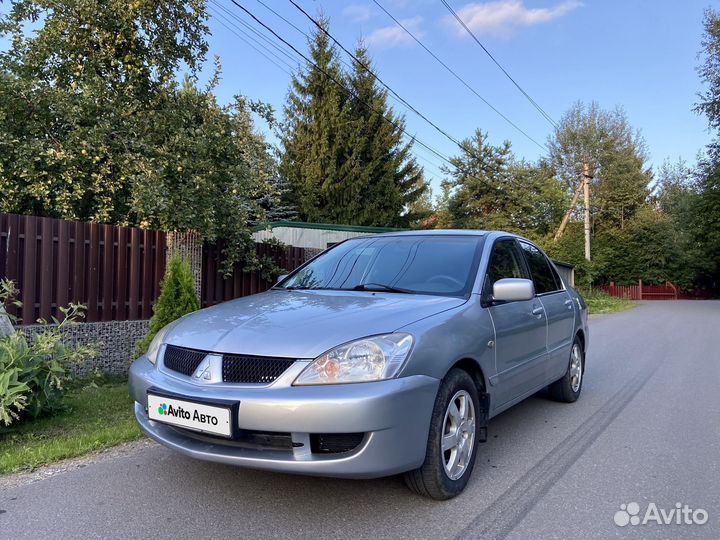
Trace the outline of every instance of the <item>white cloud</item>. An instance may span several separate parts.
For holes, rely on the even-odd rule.
[[[457,11],[458,15],[472,31],[481,34],[485,34],[505,36],[509,35],[513,27],[530,26],[546,23],[569,13],[583,4],[577,0],[566,0],[552,7],[544,8],[529,8],[524,5],[523,0],[497,0],[492,2],[467,4]],[[451,26],[460,37],[467,37],[466,33],[453,16],[449,14],[444,21]]]
[[[372,15],[372,11],[369,5],[361,4],[352,4],[347,6],[343,9],[342,14],[347,17],[356,22],[364,22],[370,19]]]
[[[396,25],[379,28],[370,33],[364,41],[370,46],[390,48],[392,47],[410,45],[414,43],[413,38],[404,30]],[[401,20],[402,25],[419,38],[425,34],[420,30],[420,25],[423,20],[419,15],[413,18]]]

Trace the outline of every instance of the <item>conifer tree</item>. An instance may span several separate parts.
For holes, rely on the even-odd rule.
[[[363,44],[358,47],[355,54],[357,58],[349,74],[342,70],[337,50],[324,32],[319,30],[312,37],[309,45],[312,62],[293,78],[286,106],[281,171],[289,187],[288,202],[297,208],[300,219],[319,222],[377,226],[408,226],[416,217],[408,209],[428,188],[421,169],[411,154],[412,143],[403,142],[404,118],[396,114],[387,104],[387,92],[381,89],[373,74],[368,71],[371,61]],[[320,24],[327,28],[327,19],[320,19]]]
[[[288,202],[297,208],[300,219],[307,221],[327,221],[328,194],[333,192],[332,186],[338,184],[338,169],[343,147],[337,140],[342,133],[347,94],[338,83],[343,79],[336,48],[330,44],[326,34],[316,32],[309,43],[309,56],[313,62],[306,65],[303,70],[293,76],[285,110],[285,122],[282,141],[284,151],[281,162],[281,174],[286,178],[289,189]],[[327,19],[321,19],[320,23],[327,26]]]
[[[404,118],[396,114],[387,103],[387,90],[379,88],[366,48],[361,43],[356,49],[352,72],[347,79],[351,91],[348,101],[348,113],[352,123],[352,133],[348,140],[347,160],[344,169],[346,181],[345,197],[350,203],[345,216],[363,225],[392,226],[407,226],[416,216],[409,216],[408,208],[427,191],[428,186],[423,177],[423,172],[411,155],[412,142],[403,142],[405,123]]]

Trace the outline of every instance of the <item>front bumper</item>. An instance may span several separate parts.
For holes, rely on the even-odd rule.
[[[439,384],[439,379],[420,375],[369,383],[292,387],[291,381],[307,363],[300,362],[270,386],[255,385],[203,384],[192,381],[190,377],[174,376],[156,368],[143,356],[132,364],[129,377],[130,394],[135,401],[135,414],[140,427],[148,436],[167,447],[194,458],[253,468],[301,474],[355,478],[371,478],[391,475],[421,467],[425,457],[431,414]],[[205,437],[148,419],[147,411],[147,390],[151,387],[196,400],[217,399],[240,401],[236,427],[243,430],[291,434],[293,449],[273,449],[249,447]],[[325,454],[312,452],[309,442],[310,434],[365,433],[363,440],[356,448],[348,452]]]

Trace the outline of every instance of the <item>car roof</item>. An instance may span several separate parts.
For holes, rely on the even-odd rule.
[[[378,234],[373,236],[444,236],[451,235],[458,236],[456,235],[469,236],[484,236],[488,234],[488,231],[478,230],[445,229],[431,229],[429,230],[417,230],[397,231]]]
[[[465,236],[488,237],[509,236],[525,240],[525,238],[516,234],[503,231],[489,230],[455,229],[431,229],[429,230],[413,230],[389,232],[373,235],[378,237],[397,236]]]
[[[487,238],[485,239],[492,241],[500,237],[512,237],[529,243],[536,246],[538,245],[527,238],[517,234],[499,230],[484,230],[462,229],[431,229],[427,230],[414,230],[398,231],[369,235],[373,237],[417,236],[466,236]],[[369,236],[361,236],[357,238],[367,237]]]

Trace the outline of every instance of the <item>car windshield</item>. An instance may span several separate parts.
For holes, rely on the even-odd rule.
[[[282,282],[279,288],[292,289],[322,289],[376,291],[406,294],[421,294],[451,296],[464,296],[470,291],[475,274],[482,236],[426,236],[418,235],[359,238],[346,241],[321,255],[299,271]]]

